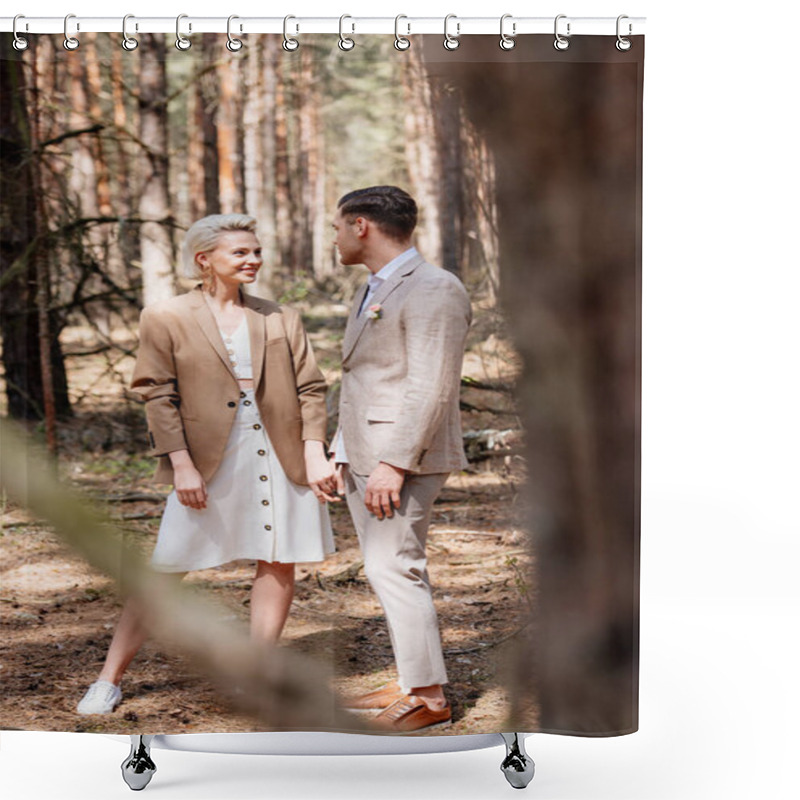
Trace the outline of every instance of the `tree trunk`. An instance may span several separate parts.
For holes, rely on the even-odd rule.
[[[462,141],[462,125],[460,101],[456,92],[446,85],[436,85],[433,94],[433,100],[436,111],[433,116],[440,170],[439,185],[439,225],[441,233],[441,266],[457,275],[462,276],[462,246],[464,206],[463,183],[464,163]]]
[[[139,84],[140,137],[145,149],[142,155],[143,188],[139,203],[139,214],[144,221],[140,230],[143,282],[143,300],[145,306],[173,296],[175,292],[175,278],[173,266],[174,252],[171,223],[172,219],[168,189],[168,136],[166,103],[167,91],[165,61],[165,48],[163,37],[144,33],[140,38],[141,56],[141,72]]]
[[[37,311],[37,277],[35,265],[36,249],[45,246],[36,239],[46,231],[45,221],[38,218],[34,187],[36,180],[31,157],[32,135],[29,112],[35,113],[36,95],[26,73],[39,43],[34,40],[28,53],[19,54],[11,47],[11,34],[0,34],[0,95],[5,99],[0,105],[0,244],[0,332],[3,344],[2,353],[9,416],[19,419],[43,419],[45,415],[45,395],[40,347],[40,329]],[[60,417],[70,413],[63,358],[57,338],[51,336],[45,360],[52,379],[48,402]],[[48,327],[54,322],[48,318]]]
[[[275,193],[277,248],[281,267],[290,269],[293,264],[292,255],[292,234],[291,199],[288,128],[286,90],[289,68],[287,59],[277,62],[275,92]]]
[[[420,52],[412,47],[406,54],[402,73],[406,112],[404,118],[406,162],[408,166],[410,190],[419,205],[419,219],[415,237],[418,248],[433,263],[442,264],[442,237],[439,213],[440,196],[439,165],[434,126],[434,112],[430,86]]]
[[[243,87],[244,98],[243,109],[243,151],[245,199],[245,211],[257,219],[257,232],[262,248],[264,262],[258,277],[258,292],[271,297],[270,281],[275,255],[274,198],[274,176],[272,166],[274,159],[274,115],[268,96],[274,82],[274,68],[271,64],[272,55],[266,47],[271,39],[258,38],[248,50],[244,66]],[[273,70],[273,77],[268,75]]]
[[[221,213],[239,213],[242,209],[237,180],[239,169],[237,98],[239,93],[239,75],[238,58],[226,53],[217,69],[218,80],[217,141],[220,205]]]
[[[122,262],[121,282],[125,285],[130,283],[128,268],[134,261],[139,260],[139,252],[138,229],[134,230],[125,220],[132,214],[134,196],[132,184],[133,176],[130,166],[132,160],[129,151],[130,145],[125,134],[130,126],[131,130],[135,129],[135,120],[129,120],[124,91],[126,81],[123,62],[124,51],[119,47],[114,47],[112,51],[111,70],[111,87],[113,107],[113,117],[116,134],[116,148],[114,154],[114,173],[116,177],[114,192],[117,213],[120,218],[119,243]]]
[[[503,303],[525,368],[517,390],[527,439],[528,495],[536,561],[536,629],[518,658],[516,700],[538,694],[542,729],[594,733],[635,731],[637,723],[640,351],[640,214],[641,70],[635,59],[608,49],[601,37],[585,37],[554,63],[551,43],[533,37],[517,43],[513,59],[496,60],[496,42],[476,42],[467,55],[454,52],[441,62],[438,49],[428,50],[433,78],[463,92],[466,112],[495,154]]]

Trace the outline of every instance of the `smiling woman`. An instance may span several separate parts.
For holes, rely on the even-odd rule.
[[[205,216],[188,230],[183,247],[184,266],[199,271],[203,283],[189,293],[148,307],[141,315],[139,353],[131,386],[144,399],[152,451],[162,461],[156,479],[172,484],[151,562],[158,571],[175,575],[249,558],[257,562],[251,597],[251,636],[258,641],[278,641],[294,595],[294,563],[320,561],[335,550],[325,501],[334,499],[333,471],[324,454],[326,384],[318,368],[298,315],[278,304],[243,295],[241,286],[253,283],[263,260],[253,217],[233,214]],[[110,714],[122,700],[120,681],[144,640],[141,613],[133,601],[127,601],[99,677],[78,705],[79,714]],[[269,390],[256,380],[268,372]],[[284,346],[270,346],[275,339]]]

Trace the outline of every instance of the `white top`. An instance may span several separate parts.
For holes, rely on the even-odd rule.
[[[239,325],[231,335],[227,335],[220,328],[220,333],[235,374],[238,379],[253,379],[252,359],[250,349],[249,332],[245,317],[243,317]]]

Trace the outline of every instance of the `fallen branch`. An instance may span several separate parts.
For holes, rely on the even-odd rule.
[[[122,495],[101,496],[99,499],[109,502],[161,502],[166,499],[166,495],[156,494],[151,494],[140,492],[135,492]]]
[[[58,482],[52,462],[37,456],[33,448],[6,421],[0,421],[0,482],[12,500],[52,523],[60,536],[86,559],[93,567],[118,578],[124,594],[133,598],[142,611],[147,628],[161,639],[189,654],[197,667],[201,668],[221,686],[236,687],[241,691],[230,698],[241,711],[255,716],[270,730],[305,730],[324,729],[355,730],[369,728],[369,722],[347,714],[338,707],[329,688],[330,674],[317,663],[290,650],[266,643],[253,643],[244,631],[224,620],[226,614],[206,599],[148,569],[136,549],[127,545],[110,520],[80,496],[68,490]]]
[[[467,388],[512,394],[514,391],[514,385],[501,382],[485,382],[474,379],[467,376],[461,376],[461,386]]]
[[[455,655],[459,655],[479,652],[493,648],[517,636],[533,623],[527,623],[527,624],[509,634],[494,641],[485,643],[481,642],[476,646],[468,648],[452,649],[445,649],[444,654],[448,656]]]

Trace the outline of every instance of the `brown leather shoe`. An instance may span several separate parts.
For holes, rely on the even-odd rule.
[[[400,733],[411,732],[450,725],[451,721],[451,709],[448,703],[443,710],[434,710],[428,707],[422,699],[414,695],[405,695],[376,717],[374,721],[377,726],[389,731]]]
[[[386,709],[400,699],[406,696],[396,681],[391,681],[380,688],[358,696],[345,698],[342,702],[343,707],[351,710],[366,711]]]

